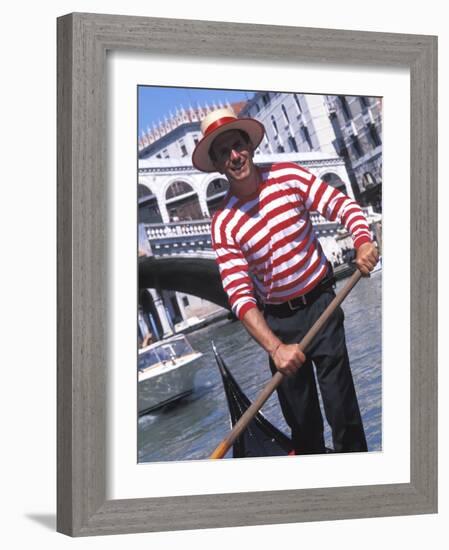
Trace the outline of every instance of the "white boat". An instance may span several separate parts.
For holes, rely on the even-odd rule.
[[[150,411],[188,395],[193,390],[195,375],[199,366],[197,360],[203,354],[194,350],[184,335],[180,334],[171,338],[159,341],[139,350],[138,365],[138,407],[139,415]]]

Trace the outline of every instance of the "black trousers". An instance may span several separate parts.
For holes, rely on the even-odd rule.
[[[325,326],[316,337],[306,352],[306,361],[294,376],[285,377],[278,389],[278,394],[282,411],[287,422],[291,429],[294,447],[297,454],[316,454],[325,452],[323,420],[320,408],[312,361],[315,366],[326,417],[331,428],[334,448],[335,452],[356,452],[367,451],[367,445],[349,363],[344,331],[344,312],[338,307]],[[265,314],[266,322],[283,343],[298,343],[336,295],[331,287],[327,287],[312,303],[285,316],[277,316],[271,311]],[[273,373],[277,371],[270,357],[270,367]]]

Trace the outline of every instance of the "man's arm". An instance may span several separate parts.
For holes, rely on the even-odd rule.
[[[278,371],[285,375],[289,375],[294,374],[305,361],[305,356],[297,344],[284,344],[270,329],[260,311],[255,306],[246,312],[241,320],[246,329],[251,335],[271,357]]]
[[[372,241],[368,223],[358,203],[337,189],[316,178],[308,171],[301,167],[297,167],[298,188],[303,197],[307,209],[311,211],[317,211],[328,220],[341,222],[352,236],[356,253],[355,263],[360,272],[366,276],[373,270],[378,260],[378,254],[377,247]]]

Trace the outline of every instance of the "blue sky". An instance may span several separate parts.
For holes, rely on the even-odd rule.
[[[183,106],[186,110],[191,106],[196,108],[198,103],[203,107],[207,101],[210,106],[215,100],[216,104],[220,99],[223,104],[227,101],[231,103],[248,99],[253,96],[254,91],[217,90],[213,89],[189,88],[181,88],[150,86],[138,86],[138,98],[139,102],[138,111],[138,128],[139,134],[148,127],[152,127],[153,122],[157,124],[161,119],[161,122],[166,115],[168,118],[170,110],[174,115],[177,107]]]

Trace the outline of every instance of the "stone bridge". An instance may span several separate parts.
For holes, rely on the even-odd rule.
[[[228,307],[227,300],[222,288],[211,245],[210,220],[198,220],[151,224],[140,224],[139,233],[139,288],[154,288],[162,290],[173,290],[195,295],[224,307]],[[337,223],[328,221],[317,213],[311,213],[311,219],[325,253],[330,260],[341,257],[342,250],[352,248],[352,240],[344,228]],[[363,209],[372,228],[382,219],[369,207]]]

